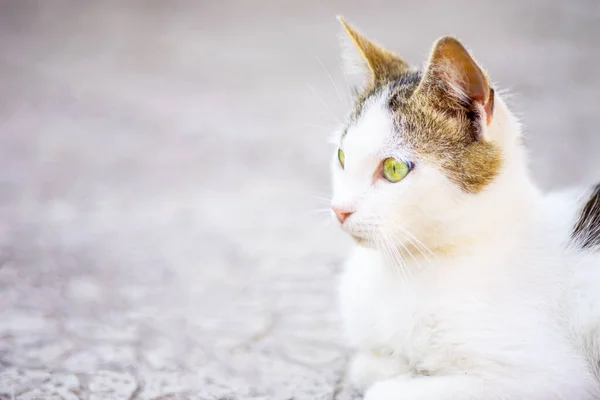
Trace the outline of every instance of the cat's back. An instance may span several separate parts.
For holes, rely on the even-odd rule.
[[[565,250],[572,254],[580,252],[600,251],[600,183],[592,187],[576,188],[550,192],[544,195],[539,208],[534,212],[538,213],[532,220],[536,226],[535,241],[540,246],[553,253],[557,250],[561,251]]]
[[[588,360],[594,373],[600,378],[598,363],[600,359],[600,184],[583,190],[573,190],[546,195],[544,211],[546,216],[548,237],[550,245],[546,246],[547,251],[558,256],[554,251],[556,247],[562,249],[562,261],[560,267],[564,274],[562,275],[565,297],[560,300],[570,330],[570,334],[576,341]]]
[[[584,251],[600,251],[600,184],[598,184],[586,194],[577,211],[576,218],[571,233],[571,239],[574,247]]]

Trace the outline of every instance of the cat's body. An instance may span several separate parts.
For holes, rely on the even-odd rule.
[[[407,279],[390,269],[389,260],[378,250],[357,247],[347,264],[340,288],[342,312],[349,341],[358,352],[351,364],[350,378],[357,386],[368,388],[376,382],[388,379],[409,379],[399,385],[397,393],[382,386],[377,390],[388,394],[371,394],[369,399],[599,399],[598,384],[591,375],[597,376],[600,344],[600,267],[597,256],[569,250],[569,235],[555,234],[564,230],[566,221],[572,212],[571,201],[560,199],[565,203],[557,207],[554,200],[541,198],[536,208],[529,209],[533,217],[516,221],[515,232],[507,226],[473,246],[470,253],[427,261],[418,257],[406,259],[412,277]],[[552,221],[543,220],[543,213],[565,212]],[[461,383],[453,383],[451,377],[459,378]],[[438,386],[436,376],[445,379]],[[461,388],[457,394],[452,391],[454,387]],[[422,383],[411,388],[420,378]]]
[[[443,38],[434,49],[427,71],[422,75],[408,69],[399,58],[379,48],[347,26],[348,32],[368,64],[373,80],[357,101],[358,106],[340,140],[343,151],[334,162],[334,210],[344,229],[359,243],[348,260],[340,285],[340,303],[347,339],[356,352],[349,369],[350,380],[365,391],[367,400],[486,400],[517,399],[540,400],[600,400],[600,189],[543,195],[530,180],[519,125],[501,99],[489,88],[486,76],[457,42]],[[381,177],[381,160],[407,160],[403,175]]]

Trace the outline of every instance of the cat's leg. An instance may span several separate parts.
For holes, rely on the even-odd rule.
[[[565,380],[548,378],[529,379],[518,374],[484,379],[481,376],[462,375],[426,376],[414,376],[406,375],[376,383],[366,391],[364,400],[509,400],[574,400],[597,400],[599,392],[597,386],[584,377],[575,377]]]
[[[421,376],[417,377],[406,375],[395,378],[378,382],[373,385],[366,391],[364,400],[481,400],[485,394],[483,390],[483,382],[476,378],[471,378],[467,376],[441,376],[431,377]],[[491,400],[496,398],[489,398]]]
[[[348,373],[348,377],[351,383],[357,388],[363,390],[371,386],[376,382],[390,379],[401,374],[403,370],[403,364],[399,358],[392,355],[391,353],[379,350],[364,350],[356,353],[351,359]]]

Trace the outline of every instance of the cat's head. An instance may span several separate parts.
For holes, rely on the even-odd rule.
[[[415,245],[417,239],[431,246],[451,245],[451,235],[461,236],[461,230],[473,230],[481,216],[510,198],[502,194],[510,183],[510,179],[501,179],[513,169],[516,175],[526,175],[520,143],[518,124],[495,91],[487,75],[458,40],[451,37],[443,37],[435,43],[426,67],[422,70],[412,68],[400,57],[372,42],[340,19],[350,40],[350,52],[355,54],[364,83],[357,91],[354,109],[336,141],[332,165],[333,181],[332,211],[342,227],[358,242],[367,246],[379,247],[390,241],[406,246]]]

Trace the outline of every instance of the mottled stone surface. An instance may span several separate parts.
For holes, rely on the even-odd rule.
[[[342,114],[349,95],[339,69],[336,14],[340,12],[376,39],[396,49],[413,62],[423,61],[434,38],[449,32],[462,37],[498,83],[518,94],[513,101],[526,125],[535,177],[547,188],[600,179],[600,147],[598,93],[600,86],[600,9],[597,1],[403,1],[335,2],[309,1],[84,2],[7,0],[0,3],[0,399],[126,400],[225,399],[305,400],[353,398],[343,376],[347,356],[340,335],[333,288],[348,241],[326,223],[325,204],[314,197],[327,194],[330,150],[325,139]]]

